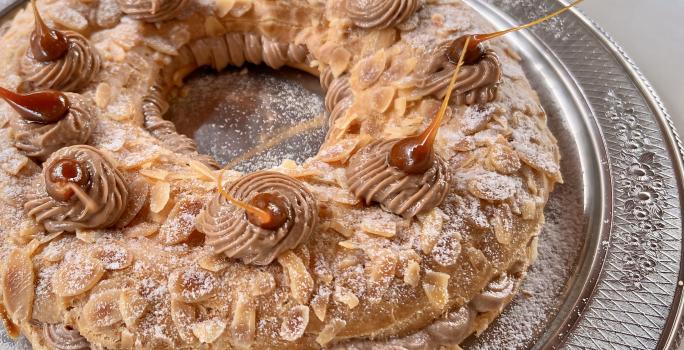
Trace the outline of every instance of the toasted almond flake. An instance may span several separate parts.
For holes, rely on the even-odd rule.
[[[432,251],[437,243],[441,234],[444,220],[444,214],[438,207],[428,212],[417,216],[421,224],[421,230],[419,235],[419,239],[421,250],[424,254],[428,255],[432,253]]]
[[[324,347],[331,341],[343,330],[346,325],[346,321],[336,318],[332,319],[330,323],[326,324],[318,335],[316,339],[317,343]]]
[[[76,229],[76,238],[86,243],[93,243],[103,236],[103,232],[99,230],[85,229]]]
[[[396,222],[392,221],[384,220],[377,220],[369,218],[363,218],[361,225],[361,229],[366,232],[372,234],[383,237],[389,238],[395,236],[397,231],[397,226]]]
[[[188,166],[195,172],[199,175],[199,178],[202,178],[209,181],[215,181],[216,177],[216,175],[214,171],[213,171],[203,163],[199,162],[199,161],[192,160],[188,162]]]
[[[328,163],[345,162],[347,161],[353,152],[359,145],[359,138],[349,138],[338,142],[322,150],[317,157],[320,161]]]
[[[150,210],[154,213],[160,213],[166,206],[169,201],[171,188],[170,183],[161,181],[163,182],[158,182],[153,185],[150,191]]]
[[[264,271],[255,271],[250,277],[251,296],[258,296],[271,294],[275,290],[276,284],[275,280],[272,274],[268,272]]]
[[[207,34],[207,35],[215,37],[220,35],[226,32],[226,28],[223,25],[216,17],[212,16],[209,16],[205,18],[204,26]]]
[[[235,0],[215,0],[216,2],[216,6],[217,14],[219,17],[223,17],[227,15],[234,6],[235,4]]]
[[[158,237],[160,242],[165,245],[173,245],[185,242],[195,230],[195,220],[202,208],[203,204],[198,200],[190,198],[182,198],[176,202],[168,214],[166,219],[160,228]]]
[[[309,308],[305,305],[298,305],[293,307],[284,314],[279,333],[282,338],[287,341],[295,341],[299,339],[303,336],[309,321]]]
[[[338,245],[344,248],[351,249],[359,249],[358,245],[356,243],[351,240],[349,240],[339,241]]]
[[[537,213],[536,203],[533,199],[528,199],[523,201],[522,206],[522,218],[525,220],[532,220],[536,217]]]
[[[197,311],[194,306],[177,300],[171,300],[171,318],[176,327],[176,329],[181,338],[187,341],[194,341],[194,336],[191,328],[191,324],[195,323],[197,318]]]
[[[221,335],[224,331],[226,327],[226,323],[218,319],[210,319],[192,325],[191,329],[194,335],[198,338],[200,342],[206,344],[210,344],[217,340]]]
[[[126,248],[120,245],[114,243],[96,247],[91,254],[92,258],[100,261],[105,269],[110,270],[119,270],[127,268],[132,264],[133,258],[132,254],[130,254]]]
[[[336,220],[333,220],[328,223],[329,225],[328,227],[338,233],[347,238],[351,238],[354,234],[354,230],[352,229],[348,226]]]
[[[53,276],[52,281],[52,288],[54,293],[59,296],[66,297],[79,295],[91,289],[101,278],[105,271],[101,263],[97,260],[90,258],[82,258],[66,262],[63,262]]]
[[[233,313],[233,316],[230,327],[232,338],[235,344],[241,347],[250,347],[253,342],[254,342],[256,334],[256,310],[252,303],[245,294],[241,293],[236,300]]]
[[[357,296],[353,292],[348,289],[344,287],[338,287],[335,291],[335,300],[344,304],[350,309],[354,308],[359,305],[359,300]]]
[[[137,238],[150,236],[159,231],[160,223],[144,222],[133,226],[124,228],[123,233],[126,237],[131,238]]]
[[[128,327],[132,329],[137,325],[139,319],[144,315],[148,308],[148,301],[140,295],[135,290],[127,289],[120,293],[119,300],[119,309],[121,313],[122,319],[126,325]]]
[[[343,47],[338,47],[333,50],[331,55],[329,64],[334,77],[338,77],[347,70],[352,56],[351,52]]]
[[[204,301],[214,296],[217,291],[219,282],[213,273],[193,267],[188,268],[184,268],[173,271],[170,276],[168,282],[168,288],[172,298],[187,303],[194,303]]]
[[[415,287],[417,286],[420,280],[420,265],[417,261],[410,260],[407,265],[404,274],[404,282],[408,285]]]
[[[385,70],[387,63],[387,56],[384,49],[380,49],[374,54],[359,61],[351,71],[351,79],[353,85],[360,89],[365,89],[369,87],[377,81]]]
[[[314,285],[313,279],[300,257],[291,251],[287,251],[280,255],[277,259],[287,274],[289,281],[290,292],[293,299],[301,304],[307,304],[311,296]]]
[[[492,224],[497,241],[501,244],[506,245],[510,244],[512,237],[512,232],[506,228],[502,218],[500,215],[496,215],[492,220]]]
[[[253,0],[237,0],[235,4],[231,10],[230,11],[230,15],[234,17],[241,17],[247,13],[252,9],[253,5]]]
[[[164,180],[168,177],[169,173],[168,171],[161,169],[151,169],[147,168],[149,169],[142,169],[138,172],[142,175],[151,179],[163,181]]]
[[[311,302],[311,306],[316,316],[320,321],[324,321],[326,317],[328,305],[330,297],[330,293],[319,294],[315,295]]]
[[[395,99],[394,100],[393,107],[393,111],[395,115],[403,117],[405,115],[407,106],[407,101],[405,97],[399,97]]]
[[[530,241],[528,244],[527,249],[527,255],[529,259],[530,263],[534,262],[537,260],[538,254],[538,244],[539,240],[538,236],[534,236]]]
[[[121,345],[122,349],[131,349],[136,348],[136,341],[137,337],[127,329],[123,329],[121,332]]]
[[[213,272],[220,272],[226,268],[230,265],[230,261],[225,255],[221,254],[215,254],[209,255],[203,257],[199,259],[198,263],[200,267],[206,270]]]
[[[6,172],[11,175],[16,176],[20,174],[23,169],[27,166],[30,160],[25,156],[21,154],[14,148],[8,148],[0,152],[0,167]]]
[[[20,324],[30,319],[35,293],[35,276],[32,261],[28,253],[24,249],[15,248],[7,257],[4,263],[6,264],[2,278],[2,293],[3,303],[9,318],[14,324]]]
[[[143,40],[146,45],[152,49],[161,53],[171,56],[177,56],[178,52],[175,46],[171,42],[164,38],[157,36],[151,36],[143,38]]]
[[[345,255],[341,260],[337,262],[337,268],[341,270],[359,265],[359,259],[354,255]]]
[[[95,94],[95,100],[97,107],[101,108],[105,108],[109,103],[111,98],[112,90],[111,86],[108,83],[105,82],[98,84]]]
[[[119,307],[119,299],[121,294],[121,290],[109,290],[107,291],[92,295],[83,308],[79,322],[82,322],[89,327],[102,329],[103,328],[111,327],[122,321],[122,316]]]
[[[423,279],[423,289],[428,299],[433,307],[438,310],[442,310],[447,304],[449,300],[448,283],[450,276],[444,273],[432,271],[427,271]]]

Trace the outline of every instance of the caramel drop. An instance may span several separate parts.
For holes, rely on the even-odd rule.
[[[47,124],[57,122],[64,118],[69,112],[70,103],[66,95],[58,91],[48,90],[23,94],[19,94],[0,87],[0,97],[6,100],[19,114],[25,120],[32,122]]]
[[[35,23],[35,27],[30,39],[30,51],[34,59],[40,62],[47,62],[56,60],[62,58],[67,52],[69,48],[69,44],[65,35],[59,31],[49,28],[42,19],[38,10],[35,0],[32,0],[32,4],[34,11]]]
[[[54,185],[52,186],[46,186],[48,194],[55,199],[61,201],[68,201],[74,194],[74,190],[69,184],[75,185],[81,188],[86,188],[90,180],[90,175],[85,167],[75,159],[69,158],[65,158],[55,162],[48,168],[47,173],[48,180]]]
[[[276,230],[284,225],[288,218],[288,213],[287,206],[281,197],[270,193],[259,193],[250,201],[250,205],[260,209],[268,213],[268,217],[261,215],[256,215],[253,213],[248,211],[247,217],[250,222],[255,225],[267,230]]]

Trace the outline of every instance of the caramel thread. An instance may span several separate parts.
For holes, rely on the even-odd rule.
[[[78,197],[81,202],[83,202],[87,210],[91,212],[95,212],[99,210],[99,207],[95,201],[79,186],[71,182],[66,182],[65,186],[72,190],[74,194]]]
[[[543,17],[522,25],[496,32],[487,34],[481,34],[473,35],[478,43],[498,37],[499,37],[508,33],[528,28],[548,20],[561,14],[567,11],[580,3],[585,0],[577,0],[571,4],[564,7],[554,12]]]
[[[227,200],[232,204],[238,207],[243,209],[249,213],[257,217],[261,222],[266,223],[271,221],[271,216],[268,212],[250,204],[236,199],[226,192],[223,186],[223,181],[222,181],[225,170],[223,168],[219,173],[217,180],[217,188],[219,193],[223,198]]]
[[[420,145],[432,147],[434,143],[437,133],[440,127],[448,106],[449,101],[459,74],[461,68],[463,64],[469,43],[471,38],[469,36],[466,41],[461,54],[446,91],[446,94],[443,100],[437,115],[430,125],[420,136]]]

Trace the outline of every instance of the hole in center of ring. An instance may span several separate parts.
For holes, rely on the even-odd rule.
[[[286,66],[276,71],[264,65],[247,65],[242,68],[229,67],[218,73],[208,68],[199,69],[187,77],[178,97],[171,100],[169,109],[164,117],[175,124],[178,132],[195,140],[199,152],[210,155],[224,167],[245,172],[252,172],[277,166],[286,158],[300,163],[315,155],[324,141],[327,130],[327,120],[324,113],[324,90],[320,87],[319,78]]]

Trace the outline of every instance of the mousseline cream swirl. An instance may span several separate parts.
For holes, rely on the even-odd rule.
[[[178,16],[186,6],[188,4],[188,0],[116,0],[122,12],[135,19],[151,23],[164,21],[172,19]]]
[[[90,83],[99,72],[101,68],[101,58],[99,54],[86,38],[76,32],[64,31],[63,33],[69,42],[69,49],[63,57],[54,61],[40,62],[33,58],[29,49],[20,62],[20,70],[23,79],[22,90],[27,91],[33,91],[51,89],[66,92],[78,92]]]
[[[11,119],[10,124],[14,137],[14,146],[22,153],[41,162],[45,161],[52,153],[64,147],[86,143],[91,135],[93,110],[90,102],[80,95],[66,92],[70,105],[67,115],[59,121],[52,123],[39,123],[25,120],[18,115]]]
[[[227,257],[242,260],[245,264],[268,265],[282,252],[297,247],[308,239],[318,223],[318,206],[315,197],[300,181],[281,173],[270,171],[261,171],[244,176],[226,187],[226,192],[238,200],[248,202],[259,193],[269,193],[279,196],[287,207],[287,221],[276,231],[264,229],[251,223],[248,219],[245,210],[234,206],[218,193],[206,206],[198,216],[196,226],[198,230],[206,235],[206,243],[213,246],[215,253],[224,253]]]
[[[116,223],[124,211],[128,196],[127,186],[120,172],[114,167],[113,162],[103,153],[94,147],[85,145],[77,145],[63,148],[54,153],[44,164],[42,173],[46,189],[46,195],[36,199],[28,201],[25,205],[25,209],[30,216],[35,218],[38,223],[42,223],[48,232],[57,232],[61,231],[74,232],[78,229],[95,229],[106,228]],[[74,160],[85,169],[89,178],[88,183],[82,186],[77,186],[80,193],[76,193],[65,201],[54,198],[49,194],[59,192],[63,184],[53,182],[49,172],[55,163],[65,160]]]
[[[51,349],[58,350],[91,350],[91,344],[75,329],[68,327],[63,324],[43,324],[43,337]]]
[[[143,98],[142,109],[144,120],[144,126],[151,134],[162,142],[167,147],[173,151],[186,155],[190,155],[197,160],[213,168],[219,168],[218,163],[210,156],[198,153],[196,143],[188,137],[177,132],[175,125],[162,117],[168,108],[168,104],[161,95],[161,89],[152,85],[147,96]]]
[[[501,78],[501,67],[497,54],[492,50],[486,50],[482,59],[474,65],[464,65],[460,70],[452,95],[452,101],[458,105],[464,105],[483,104],[491,101],[496,98],[498,84]],[[444,97],[455,67],[447,58],[444,46],[437,50],[432,59],[419,74],[419,78],[415,82],[415,89],[411,95],[411,99],[419,99],[426,96],[431,95],[440,99]]]
[[[333,80],[330,84],[325,96],[325,107],[328,112],[331,112],[339,102],[345,98],[352,96],[352,92],[350,82],[348,76],[342,76]]]
[[[423,174],[417,175],[410,175],[388,164],[388,155],[392,147],[399,139],[374,141],[357,152],[349,161],[346,172],[349,189],[356,197],[364,200],[367,205],[376,202],[389,212],[409,218],[440,205],[446,196],[450,186],[450,175],[446,163],[439,155],[435,154],[433,166]]]
[[[355,25],[362,28],[371,29],[382,29],[394,26],[403,22],[415,13],[419,7],[419,0],[346,0],[346,9],[350,18]]]

